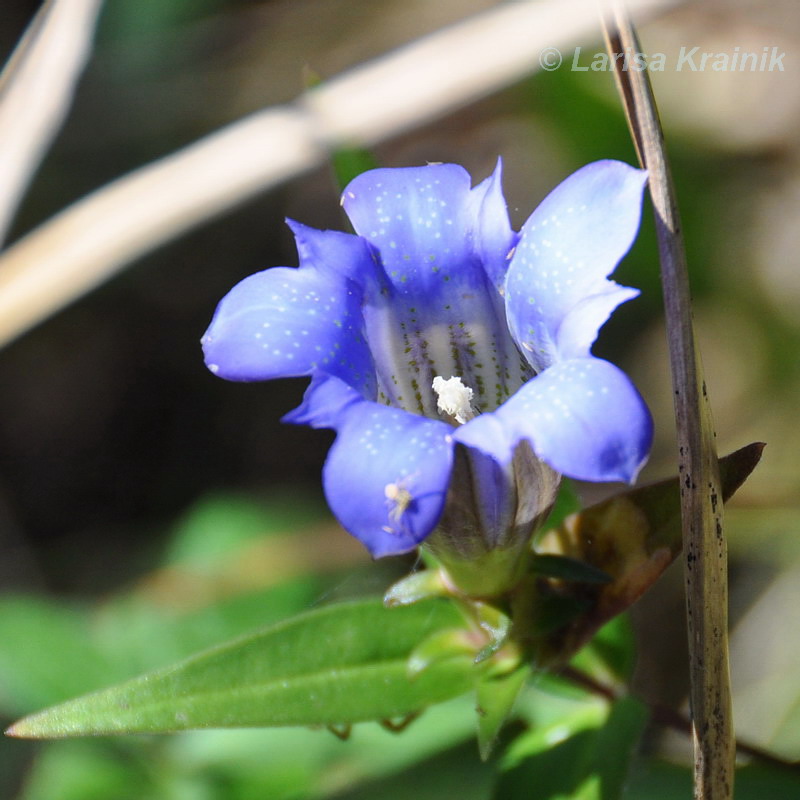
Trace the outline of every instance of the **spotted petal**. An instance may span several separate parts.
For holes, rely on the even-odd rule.
[[[297,226],[298,244],[301,260],[300,268],[278,267],[254,274],[238,284],[223,298],[202,341],[207,365],[215,374],[231,380],[249,381],[307,375],[317,368],[336,375],[368,396],[374,396],[375,380],[372,359],[362,333],[361,295],[357,285],[342,274],[343,269],[375,268],[366,246],[356,237]]]
[[[307,425],[313,428],[337,428],[347,412],[347,407],[361,403],[364,399],[358,391],[348,384],[317,370],[312,376],[311,382],[305,391],[302,404],[280,418],[282,422],[301,425]]]
[[[593,357],[560,362],[527,383],[495,412],[481,415],[455,431],[454,438],[463,444],[474,447],[506,463],[511,459],[516,443],[524,438],[530,442],[537,456],[556,470],[570,477],[592,481],[633,481],[646,460],[652,440],[652,419],[643,400],[624,373],[608,362]]]
[[[472,282],[484,288],[484,273],[473,249],[473,231],[475,227],[475,209],[470,197],[470,176],[462,167],[452,164],[437,164],[423,167],[373,170],[356,177],[346,188],[342,197],[342,204],[356,231],[378,249],[387,277],[397,293],[441,296],[444,292],[453,293],[455,282],[460,286]]]
[[[477,407],[496,407],[522,379],[519,358],[507,327],[501,297],[495,284],[507,266],[506,256],[517,237],[510,228],[500,188],[499,168],[489,180],[471,190],[469,173],[457,165],[440,164],[414,168],[375,170],[358,176],[344,190],[342,202],[357,232],[370,242],[383,269],[382,281],[364,281],[364,318],[366,335],[375,360],[381,394],[391,405],[436,418],[436,399],[430,387],[435,376],[458,376],[475,390]]]
[[[616,161],[601,161],[586,166],[561,183],[542,203],[524,225],[506,277],[506,307],[509,326],[516,342],[534,368],[540,372],[558,360],[587,357],[600,328],[619,304],[636,296],[639,292],[606,279],[631,246],[639,226],[642,193],[647,173]]]
[[[502,160],[498,159],[497,165],[492,175],[483,181],[472,190],[469,200],[475,220],[474,247],[492,284],[499,290],[503,285],[509,264],[509,255],[516,245],[519,237],[511,228],[505,199],[502,192]]]
[[[328,504],[343,526],[377,557],[410,551],[430,534],[441,516],[451,475],[454,446],[449,425],[363,399],[352,389],[337,379],[317,374],[308,389],[302,405],[283,419],[291,422],[334,428],[337,432],[337,438],[328,455],[323,472],[323,483]]]

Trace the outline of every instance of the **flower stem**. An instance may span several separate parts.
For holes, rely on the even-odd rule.
[[[657,110],[646,70],[623,70],[622,59],[614,60],[616,78],[640,161],[649,172],[649,185],[656,221],[672,375],[679,453],[684,563],[690,663],[690,693],[695,761],[695,800],[729,800],[733,795],[735,750],[730,687],[727,628],[727,547],[722,526],[722,506],[713,427],[702,367],[693,331],[688,273],[678,211]],[[631,20],[616,7],[611,22],[605,27],[610,54],[642,52]]]

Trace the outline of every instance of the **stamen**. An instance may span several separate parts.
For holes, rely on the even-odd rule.
[[[455,419],[460,425],[476,416],[471,404],[473,393],[472,389],[464,385],[459,377],[453,377],[446,379],[436,375],[431,386],[437,395],[437,406],[439,411]]]

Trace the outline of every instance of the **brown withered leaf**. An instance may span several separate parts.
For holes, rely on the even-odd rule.
[[[536,594],[540,597],[539,632],[536,644],[537,660],[539,664],[553,666],[568,660],[606,622],[632,605],[655,581],[681,551],[682,541],[679,481],[684,478],[678,477],[624,492],[567,517],[559,527],[545,533],[536,544],[536,553],[563,556],[585,562],[608,574],[612,580],[607,584],[569,582],[551,578],[538,578]],[[721,459],[719,463],[724,502],[728,500],[751,473],[760,459],[764,445],[755,442]],[[559,608],[565,612],[559,620]]]

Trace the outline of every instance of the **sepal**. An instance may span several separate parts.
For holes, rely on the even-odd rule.
[[[476,644],[475,637],[468,630],[455,628],[433,634],[418,645],[410,655],[407,664],[407,671],[409,678],[413,679],[434,665],[455,657],[468,657],[474,661],[476,652]]]
[[[520,665],[517,659],[516,667],[499,676],[488,677],[478,682],[476,691],[479,752],[482,760],[486,762],[491,754],[501,730],[511,714],[516,700],[531,673],[530,666]]]
[[[657,579],[682,549],[679,477],[621,493],[567,517],[559,526],[544,533],[536,542],[534,563],[547,556],[550,566],[580,563],[590,576],[592,569],[610,577],[606,582],[573,579],[565,581],[562,576],[536,574],[536,567],[529,575],[528,582],[520,582],[514,601],[513,614],[518,636],[524,639],[537,665],[551,668],[565,663],[607,622],[630,607]],[[751,444],[720,460],[722,501],[727,501],[757,465],[763,448],[763,444]]]
[[[431,568],[412,573],[391,586],[384,596],[384,605],[388,608],[413,604],[431,597],[438,597],[453,596],[452,584],[446,579],[446,575],[441,569]]]

